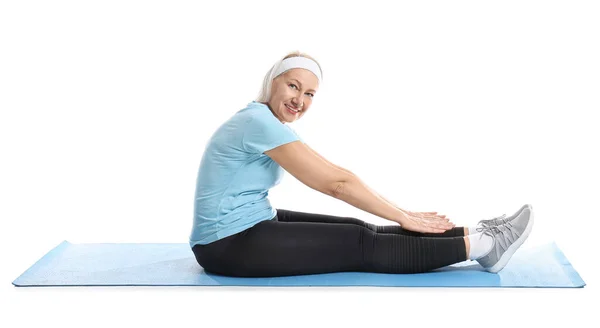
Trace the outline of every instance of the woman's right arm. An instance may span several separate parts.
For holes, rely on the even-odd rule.
[[[385,201],[369,188],[353,173],[335,166],[311,149],[304,143],[300,141],[294,141],[274,148],[264,152],[288,172],[300,181],[311,188],[333,197],[374,215],[396,222],[401,223],[405,215],[401,210]]]
[[[308,149],[323,160],[327,162],[328,164],[337,168],[355,177],[357,177],[354,173],[344,168],[332,163],[323,157],[318,153],[311,148],[310,146],[306,145]],[[374,190],[372,189],[370,190],[382,199],[387,202],[392,206],[396,207],[397,208],[404,213],[405,210],[401,208],[394,203],[390,201]]]
[[[364,182],[356,176],[339,185],[338,189],[335,195],[336,198],[372,214],[393,221],[397,222],[405,229],[418,232],[429,233],[442,233],[454,227],[454,224],[443,218],[432,215],[430,216],[418,216],[408,215],[402,210],[390,203],[386,201],[364,183]]]
[[[334,197],[362,210],[377,216],[400,224],[410,230],[421,232],[443,232],[453,227],[452,224],[442,219],[415,219],[407,216],[402,210],[383,199],[352,172],[340,168],[332,164],[300,141],[294,141],[264,152],[288,172],[307,186]]]

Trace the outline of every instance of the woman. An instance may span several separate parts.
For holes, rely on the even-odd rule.
[[[388,273],[420,273],[467,260],[476,260],[489,272],[499,272],[528,236],[533,224],[532,206],[527,204],[509,218],[503,216],[489,220],[482,220],[473,228],[457,227],[444,216],[433,212],[412,212],[399,208],[379,195],[351,172],[331,163],[314,151],[286,124],[300,119],[309,109],[322,79],[322,70],[314,58],[295,51],[277,61],[265,77],[260,96],[235,114],[217,129],[206,146],[200,165],[195,196],[194,223],[189,241],[197,261],[207,272],[238,277],[266,277],[353,271]],[[400,224],[380,227],[355,218],[302,212],[273,208],[268,199],[268,190],[280,182],[285,170],[314,190],[338,199],[367,212]]]

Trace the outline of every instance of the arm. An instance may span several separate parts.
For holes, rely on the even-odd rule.
[[[330,196],[335,197],[335,192],[336,188],[342,181],[346,181],[351,178],[351,174],[347,171],[342,170],[335,166],[331,165],[325,160],[313,151],[310,150],[308,146],[300,141],[294,141],[263,152],[268,156],[285,170],[305,185],[315,190]]]
[[[326,162],[330,165],[349,174],[349,175],[353,176],[358,179],[358,176],[357,176],[352,172],[348,170],[334,164],[330,162],[324,158],[319,154],[307,145],[306,145],[309,150]],[[374,190],[370,188],[365,184],[363,183],[364,186],[368,189],[374,194],[390,205],[398,209],[399,210],[404,212],[404,210],[395,204],[385,198]]]
[[[405,220],[406,216],[405,212],[401,209],[393,204],[387,201],[368,186],[357,176],[353,175],[351,178],[337,185],[333,195],[334,197],[347,203],[355,207],[382,218],[401,224]]]
[[[430,217],[415,217],[407,215],[404,211],[391,203],[386,201],[365,184],[354,174],[330,163],[305,144],[299,141],[294,141],[264,152],[287,171],[307,186],[345,202],[353,206],[382,218],[397,222],[406,229],[419,232],[425,232],[440,233],[454,226],[445,219]]]
[[[347,173],[350,178],[351,176],[352,185],[353,195],[349,195],[349,188],[342,185],[338,185],[338,189],[334,193],[334,197],[346,202],[354,206],[370,213],[392,221],[400,223],[400,221],[404,215],[404,210],[386,199],[368,186],[356,175],[352,172],[348,170],[331,163],[307,145],[305,146],[318,157],[320,158],[330,166]],[[382,207],[383,211],[375,209]],[[375,213],[380,211],[382,215]],[[381,216],[388,212],[387,216]],[[382,202],[384,206],[380,206]]]
[[[382,218],[397,222],[406,229],[419,232],[435,232],[439,233],[451,228],[451,224],[442,219],[410,216],[396,206],[386,201],[371,189],[355,175],[349,171],[336,166],[327,161],[300,141],[293,141],[264,152],[288,172],[307,186],[345,202],[353,206]]]
[[[364,184],[361,180],[349,171],[341,169],[327,161],[300,141],[294,141],[263,152],[276,162],[285,170],[307,186],[330,196],[341,200],[360,209],[380,217],[399,223],[406,217],[402,211],[385,201]]]

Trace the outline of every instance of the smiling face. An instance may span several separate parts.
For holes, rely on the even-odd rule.
[[[318,88],[318,79],[311,71],[300,68],[296,68],[287,71],[276,78],[272,81],[271,96],[267,104],[275,116],[284,124],[293,122],[303,116],[311,105],[314,96]],[[299,112],[294,112],[293,109],[299,110]]]

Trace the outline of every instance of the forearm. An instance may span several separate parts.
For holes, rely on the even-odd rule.
[[[339,187],[334,194],[334,197],[362,210],[377,216],[394,222],[401,223],[401,221],[405,216],[403,211],[395,205],[382,197],[369,187],[357,176],[352,174],[350,179],[344,182],[339,184]]]
[[[378,196],[384,201],[386,202],[390,205],[402,211],[404,211],[404,210],[395,204],[385,198],[374,190],[370,188],[365,184],[363,183],[365,186],[367,188],[373,193]],[[358,178],[354,173],[348,170],[336,165],[337,168],[348,173],[353,176],[357,178]]]
[[[381,195],[377,193],[374,191],[372,192],[374,192],[381,198],[392,206],[404,212],[405,210],[401,208],[395,204],[385,198]]]

